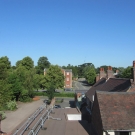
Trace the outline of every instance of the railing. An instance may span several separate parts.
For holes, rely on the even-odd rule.
[[[43,129],[43,125],[46,120],[50,118],[50,116],[49,116],[53,109],[53,107],[49,107],[49,109],[45,111],[45,112],[36,123],[29,133],[27,134],[30,135],[37,135],[37,134],[42,127]],[[53,118],[52,116],[51,118]],[[57,118],[56,117],[56,119],[57,119]]]
[[[19,134],[21,135],[27,130],[29,126],[35,119],[46,107],[46,103],[45,103],[39,107],[32,116],[28,118],[28,119],[20,128],[15,131],[16,132],[12,134],[14,135],[18,135],[17,134],[20,130],[21,133]],[[21,131],[21,130],[22,130],[23,131]]]

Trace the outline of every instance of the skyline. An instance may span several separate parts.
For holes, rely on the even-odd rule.
[[[128,1],[126,0],[108,0],[99,0],[95,1],[89,0],[57,0],[59,1],[51,0],[18,0],[9,1],[11,0],[0,0],[0,57],[7,56],[13,66],[19,60],[20,60],[27,56],[31,57],[36,65],[39,58],[43,56],[47,57],[50,63],[54,65],[56,64],[60,66],[66,66],[69,64],[74,65],[79,65],[85,63],[93,63],[97,67],[104,65],[109,65],[115,67],[124,67],[131,66],[133,61],[135,58],[135,1],[133,0]]]

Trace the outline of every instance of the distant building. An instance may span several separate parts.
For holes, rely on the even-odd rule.
[[[61,69],[63,74],[64,74],[65,79],[64,83],[64,87],[67,88],[72,88],[72,69]]]
[[[64,80],[64,88],[72,88],[72,69],[61,69],[61,70],[63,74],[65,79]],[[46,73],[47,69],[44,69],[44,75],[46,75]]]

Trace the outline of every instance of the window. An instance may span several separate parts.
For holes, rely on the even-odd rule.
[[[129,131],[117,131],[116,130],[115,135],[131,135],[131,132]]]
[[[69,75],[69,72],[67,72],[67,75]]]
[[[69,78],[67,78],[67,81],[69,81]]]

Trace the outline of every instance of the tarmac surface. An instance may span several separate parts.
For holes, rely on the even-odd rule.
[[[6,115],[7,118],[1,121],[1,129],[2,131],[7,133],[8,134],[9,134],[21,123],[34,113],[43,103],[44,99],[39,99],[41,100],[31,102],[29,103],[23,103],[19,102],[18,105],[18,109],[14,111],[5,111]]]
[[[29,103],[24,103],[20,102],[16,103],[18,104],[18,109],[14,111],[5,111],[6,115],[6,119],[2,120],[1,123],[1,129],[2,131],[7,133],[8,135],[12,134],[12,133],[18,126],[19,125],[25,122],[40,106],[43,105],[45,99],[47,99],[47,97],[40,97],[40,100],[31,102]],[[61,108],[68,107],[72,107],[70,108],[74,107],[74,98],[70,98],[60,97],[56,99],[63,99],[63,102],[62,103],[58,103],[56,102],[55,104],[60,106]]]

